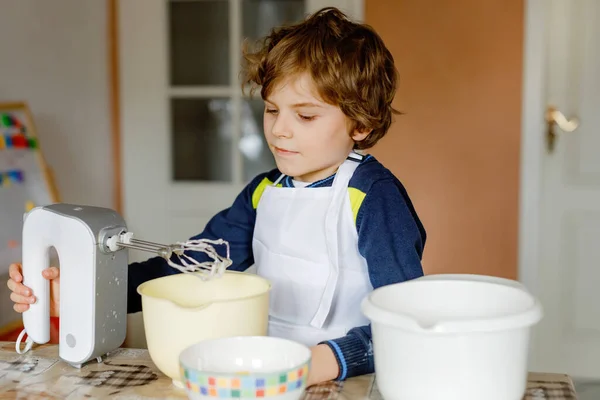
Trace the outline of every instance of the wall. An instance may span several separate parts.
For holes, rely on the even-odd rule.
[[[56,0],[48,1],[30,0],[0,0],[0,101],[27,101],[32,110],[45,157],[54,171],[62,201],[113,207],[112,160],[112,150],[109,115],[109,79],[107,69],[107,46],[106,1]],[[6,290],[6,276],[0,276],[0,328],[12,309]],[[0,266],[0,274],[8,267]]]
[[[524,5],[522,0],[483,2],[476,0],[445,1],[398,0],[394,1],[366,1],[365,20],[379,32],[394,55],[400,74],[400,83],[395,105],[406,115],[398,116],[389,134],[372,152],[405,183],[429,234],[424,257],[425,273],[446,272],[463,272],[495,275],[511,278],[517,278],[518,198]]]
[[[28,0],[0,0],[0,53],[2,57],[0,64],[0,101],[21,100],[28,102],[34,115],[44,153],[57,178],[57,184],[63,201],[112,207],[113,199],[112,170],[112,147],[110,133],[107,60],[106,1],[54,0],[50,1]]]

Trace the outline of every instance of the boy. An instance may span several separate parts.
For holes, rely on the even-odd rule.
[[[421,261],[426,235],[423,227],[402,184],[372,156],[363,156],[355,151],[370,148],[385,135],[391,123],[397,75],[392,56],[376,33],[369,27],[351,22],[337,9],[325,8],[299,24],[274,30],[256,52],[245,52],[245,83],[261,88],[261,95],[265,102],[264,135],[276,161],[277,169],[260,175],[251,181],[230,207],[214,216],[197,238],[226,239],[231,245],[232,270],[243,271],[255,263],[258,273],[272,282],[269,327],[269,335],[289,338],[311,346],[314,357],[308,385],[335,379],[341,380],[374,371],[370,325],[360,310],[360,302],[374,288],[423,276]],[[159,257],[129,266],[128,313],[141,311],[141,298],[136,292],[137,286],[145,281],[178,272]],[[25,311],[34,295],[21,282],[20,266],[12,265],[9,282],[16,311]],[[58,277],[58,269],[52,268],[43,274],[50,279]]]

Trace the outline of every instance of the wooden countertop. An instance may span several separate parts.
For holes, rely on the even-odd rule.
[[[16,354],[14,342],[0,342],[0,399],[96,399],[100,398],[123,399],[187,399],[185,391],[172,385],[171,379],[162,374],[153,364],[147,350],[122,348],[109,355],[102,363],[90,362],[80,369],[76,369],[58,359],[58,345],[34,346],[29,353],[22,355]],[[350,379],[342,383],[329,383],[311,387],[306,391],[304,400],[381,400],[373,375],[368,375]],[[527,392],[523,400],[577,400],[572,380],[567,376],[562,374],[530,373]]]

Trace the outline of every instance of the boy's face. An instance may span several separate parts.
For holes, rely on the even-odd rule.
[[[365,138],[368,133],[353,132],[353,137],[350,136],[350,121],[339,107],[325,103],[320,99],[309,75],[304,74],[286,80],[273,89],[269,97],[265,99],[264,130],[266,140],[275,158],[277,166],[281,172],[299,181],[314,182],[332,175],[346,158],[353,147],[354,140],[359,141]]]

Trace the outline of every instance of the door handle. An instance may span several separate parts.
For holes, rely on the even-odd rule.
[[[578,119],[574,117],[568,120],[564,115],[553,106],[549,106],[546,112],[547,133],[546,134],[547,144],[549,152],[553,152],[557,135],[555,131],[555,127],[558,126],[558,128],[565,132],[571,132],[575,131],[579,127],[579,123]]]

